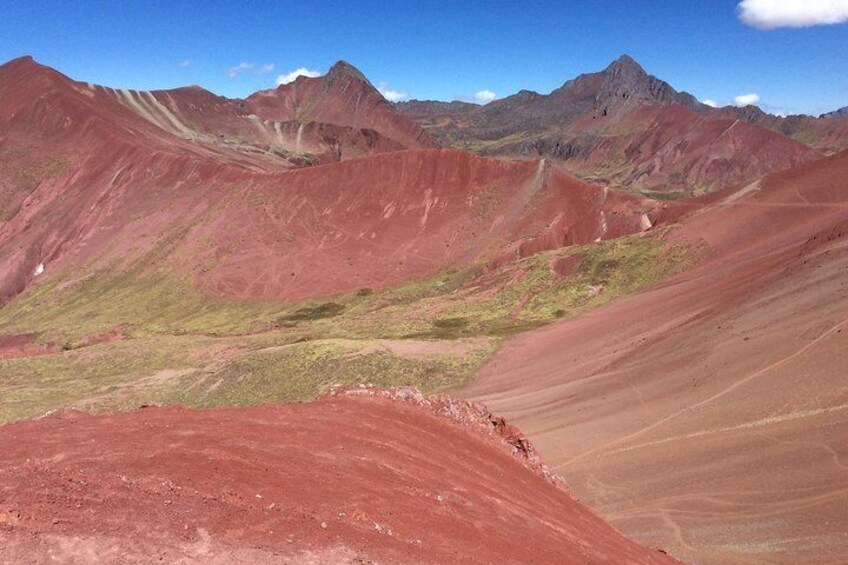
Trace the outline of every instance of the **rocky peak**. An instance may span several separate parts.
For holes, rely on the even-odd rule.
[[[58,84],[69,85],[73,82],[64,75],[57,71],[49,67],[43,65],[34,60],[32,56],[26,55],[12,60],[4,64],[0,65],[0,77],[11,85],[12,84],[25,82],[31,85],[40,84],[39,88],[47,88],[48,83],[53,88],[57,88]]]
[[[346,85],[353,81],[364,83],[373,89],[374,87],[362,72],[346,61],[340,60],[333,65],[323,79],[330,85],[340,83]]]
[[[697,100],[687,93],[679,93],[668,83],[649,74],[632,58],[627,55],[623,55],[608,66],[601,74],[603,78],[603,82],[596,98],[596,104],[600,113],[604,115],[611,113],[620,113],[640,103],[655,104],[681,104],[690,108],[694,108],[698,106]]]
[[[0,65],[0,68],[4,69],[28,72],[41,72],[45,74],[58,74],[56,71],[40,64],[30,55],[25,55],[20,57],[13,59],[2,65]]]
[[[536,100],[542,96],[538,93],[530,90],[522,89],[514,95],[517,100],[523,102],[528,102]]]
[[[846,106],[831,112],[826,113],[819,116],[821,118],[827,119],[830,118],[837,118],[848,117],[848,106]]]
[[[10,60],[7,64],[22,65],[27,65],[25,64],[33,65],[37,64],[34,59],[31,55],[24,55],[17,58]]]
[[[647,75],[644,69],[633,58],[626,54],[622,54],[620,57],[611,63],[604,72],[609,74],[630,75]]]

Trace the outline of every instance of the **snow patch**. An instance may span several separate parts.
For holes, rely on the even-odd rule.
[[[41,275],[44,271],[45,270],[44,263],[39,263],[36,267],[33,273],[33,276],[37,276]]]

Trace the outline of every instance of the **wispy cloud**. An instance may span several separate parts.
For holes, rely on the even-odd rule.
[[[279,75],[276,80],[277,85],[289,84],[301,76],[313,78],[321,76],[321,72],[308,69],[303,66],[285,74]]]
[[[848,22],[848,0],[742,0],[737,7],[740,20],[747,25],[766,30],[785,27],[798,28],[822,25],[830,25]]]
[[[231,78],[233,78],[243,73],[264,74],[271,72],[274,68],[274,64],[269,63],[259,66],[251,62],[242,62],[237,65],[229,68],[228,73]]]
[[[377,89],[383,97],[387,100],[391,102],[395,102],[407,99],[409,95],[403,91],[393,90],[389,88],[387,83],[380,83]]]
[[[713,108],[717,108],[719,104],[715,101],[710,99],[705,99],[700,101],[703,105],[709,106]]]
[[[477,102],[484,104],[491,102],[497,98],[497,94],[491,90],[485,89],[475,93],[474,98]]]
[[[229,68],[228,73],[231,78],[235,77],[242,73],[249,71],[255,68],[255,64],[247,62],[242,62],[237,65]]]
[[[181,61],[179,65],[181,67],[187,67],[191,65],[191,61],[187,59],[182,61]]]
[[[742,106],[755,105],[760,102],[760,96],[755,93],[750,93],[737,96],[734,99],[734,103],[738,106]]]

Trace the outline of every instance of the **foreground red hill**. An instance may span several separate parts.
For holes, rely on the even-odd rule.
[[[672,564],[678,562],[658,550],[645,548],[621,535],[519,456],[533,450],[515,431],[481,409],[443,398],[429,400],[411,391],[399,391],[396,400],[366,396],[329,398],[313,403],[195,412],[180,408],[151,408],[122,414],[93,416],[72,413],[0,427],[0,492],[4,492],[0,518],[0,561],[9,562],[65,561],[251,563],[429,563]]]

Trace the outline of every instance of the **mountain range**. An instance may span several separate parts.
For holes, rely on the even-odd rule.
[[[548,156],[558,159],[572,172],[591,181],[619,188],[678,196],[704,193],[731,184],[741,184],[767,172],[789,168],[844,148],[848,121],[839,116],[816,118],[805,116],[776,117],[765,113],[753,106],[713,108],[648,73],[633,59],[624,55],[600,72],[580,75],[547,95],[525,90],[485,105],[416,101],[397,103],[397,110],[416,121],[443,143],[480,154],[514,158]]]
[[[822,116],[773,116],[753,106],[712,108],[646,72],[624,55],[603,71],[579,76],[546,95],[525,90],[482,106],[463,102],[388,102],[360,71],[342,60],[321,77],[306,77],[235,100],[193,86],[145,92],[79,82],[24,56],[0,66],[0,424],[0,491],[9,493],[0,509],[0,561],[115,558],[119,562],[179,561],[408,563],[575,562],[660,563],[843,562],[845,557],[846,349],[848,334],[848,118],[842,110]]]

